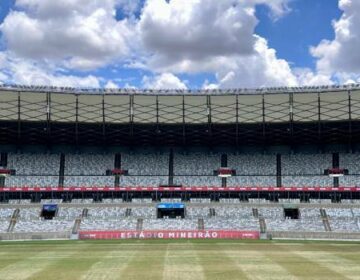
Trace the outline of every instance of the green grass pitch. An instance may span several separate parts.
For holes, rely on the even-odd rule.
[[[135,240],[111,241],[64,241],[0,242],[0,280],[9,280],[34,279],[38,280],[61,279],[71,280],[76,279],[159,279],[181,280],[218,279],[355,279],[360,279],[360,243],[354,242],[328,242],[262,241],[206,240]]]

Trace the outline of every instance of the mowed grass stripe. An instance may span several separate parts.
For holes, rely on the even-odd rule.
[[[259,279],[280,280],[285,279],[294,280],[299,279],[288,270],[274,261],[260,250],[244,250],[240,247],[239,250],[232,249],[226,251],[227,256],[243,271],[249,279]]]
[[[59,257],[59,252],[55,251],[45,251],[34,254],[28,255],[26,258],[8,265],[0,270],[0,280],[17,280],[28,279],[32,276],[45,269],[53,263],[56,263],[60,258],[70,256],[72,252],[62,253]]]
[[[25,250],[19,254],[20,253],[16,250],[11,250],[14,248],[10,248],[0,247],[0,250],[4,251],[0,251],[0,271],[8,265],[10,265],[26,259],[33,256],[38,252],[42,252],[42,250],[33,250],[29,251]],[[1,276],[1,272],[0,272],[0,276]]]
[[[59,280],[66,279],[80,279],[93,264],[101,260],[102,257],[108,253],[108,249],[107,249],[100,245],[89,245],[76,246],[71,248],[66,249],[69,254],[61,258],[47,266],[42,270],[28,278],[30,280],[55,279]]]
[[[135,252],[130,250],[124,250],[120,247],[115,250],[111,251],[99,261],[93,264],[80,279],[87,280],[110,280],[123,279],[122,274],[123,270],[127,268],[129,262],[131,261],[135,254]]]
[[[164,259],[165,257],[167,244],[153,244],[153,246],[142,246],[140,241],[137,246],[129,246],[129,249],[134,250],[134,255],[128,263],[127,267],[122,271],[121,275],[122,275],[121,279],[132,280],[143,280],[162,279],[163,275],[164,263]],[[123,244],[122,247],[126,249],[126,244]]]
[[[205,277],[202,265],[199,262],[199,258],[197,252],[192,243],[187,244],[179,246],[175,244],[168,244],[166,250],[164,261],[163,275],[162,279],[171,279],[175,280],[179,279],[187,280],[196,279],[200,280],[205,279]]]
[[[267,250],[266,254],[273,260],[277,263],[282,266],[287,270],[293,275],[301,279],[348,279],[343,275],[335,270],[335,268],[330,268],[322,264],[315,258],[307,258],[301,255],[301,253],[307,251],[311,250],[311,244],[296,248],[290,246],[279,244],[274,244],[275,250],[271,251]]]
[[[360,279],[360,267],[358,263],[351,261],[339,256],[332,252],[314,252],[304,251],[296,253],[312,261],[315,260],[323,266],[335,271],[348,278],[355,280]]]
[[[234,260],[228,256],[227,252],[222,245],[216,244],[210,244],[207,247],[203,246],[197,246],[197,244],[193,247],[195,248],[204,271],[205,279],[216,279],[220,280],[237,279],[249,279],[245,271],[241,267],[237,266],[236,260]]]

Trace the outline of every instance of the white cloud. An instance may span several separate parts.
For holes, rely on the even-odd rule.
[[[287,61],[277,58],[275,50],[268,47],[267,42],[264,38],[256,36],[257,39],[254,48],[254,54],[247,56],[240,56],[225,58],[216,65],[221,65],[216,71],[220,86],[224,88],[245,87],[284,86],[296,86],[298,83],[296,77],[293,73]]]
[[[278,57],[275,49],[269,47],[266,39],[255,34],[255,28],[258,23],[255,13],[256,4],[268,5],[274,20],[289,12],[288,0],[146,0],[144,7],[141,0],[65,0],[61,1],[45,0],[16,0],[17,9],[9,13],[0,27],[7,49],[5,67],[0,54],[0,81],[9,81],[26,84],[43,84],[98,87],[102,85],[112,88],[124,84],[116,79],[108,81],[95,75],[76,76],[68,69],[85,70],[94,70],[104,66],[144,69],[154,74],[143,77],[142,86],[149,88],[188,88],[187,82],[181,81],[176,75],[180,73],[209,73],[216,76],[216,81],[212,83],[205,81],[202,88],[220,88],[313,85],[332,83],[331,77],[335,77],[338,81],[359,81],[360,54],[357,50],[360,46],[360,31],[355,27],[360,25],[360,2],[353,0],[340,0],[340,6],[344,13],[340,20],[333,23],[336,34],[335,41],[323,41],[316,47],[311,48],[311,52],[318,60],[316,72],[309,69],[292,69],[287,61]],[[115,20],[116,8],[121,7],[124,19],[119,21]],[[140,14],[140,18],[136,18],[135,14]]]
[[[182,81],[176,76],[170,73],[162,73],[162,74],[152,77],[144,76],[142,82],[144,88],[161,89],[185,89],[187,88],[186,84]]]
[[[109,81],[105,84],[104,88],[113,89],[119,88],[119,86],[114,82],[110,80],[111,81]]]
[[[330,76],[326,74],[316,73],[310,69],[308,68],[297,68],[293,70],[293,71],[297,78],[298,82],[298,84],[302,86],[329,85],[333,84],[335,83],[331,80],[331,76]]]
[[[339,8],[344,12],[339,20],[333,22],[333,26],[335,34],[335,39],[331,41],[327,40],[323,40],[320,44],[310,49],[312,55],[317,58],[317,69],[319,72],[337,76],[349,75],[353,74],[359,77],[360,67],[360,28],[359,30],[360,22],[360,1],[356,0],[339,0]]]
[[[213,83],[211,83],[207,80],[205,80],[202,86],[202,89],[206,89],[210,90],[213,89],[217,89],[219,88],[219,84]]]
[[[0,80],[4,83],[10,83],[26,85],[43,85],[60,86],[83,87],[99,88],[101,85],[101,79],[93,75],[79,76],[71,75],[65,72],[61,72],[55,69],[49,64],[40,64],[33,61],[20,59],[11,55],[10,53],[4,53],[0,53]]]
[[[193,59],[200,60],[205,59],[210,56],[235,54],[239,53],[246,54],[252,53],[253,49],[254,39],[252,32],[257,22],[254,16],[254,9],[249,6],[245,7],[240,7],[239,1],[227,0],[218,1],[208,0],[187,0],[189,1],[177,0],[168,1],[162,0],[149,0],[144,7],[139,25],[140,31],[140,35],[147,50],[155,52],[155,56],[152,63],[160,65],[172,61],[187,59]]]
[[[147,57],[140,62],[152,71],[178,73],[189,73],[210,72],[216,75],[220,87],[253,87],[283,85],[298,85],[297,80],[287,61],[277,58],[275,50],[268,47],[267,41],[263,38],[254,34],[258,21],[255,15],[255,4],[267,4],[277,17],[287,12],[287,0],[274,0],[270,1],[258,0],[225,0],[221,1],[205,0],[190,0],[186,1],[178,0],[167,1],[163,0],[149,0],[145,6],[138,27],[144,50],[148,50]]]
[[[8,49],[21,57],[31,59],[56,61],[61,64],[65,61],[65,67],[80,69],[93,69],[105,65],[115,59],[125,56],[128,52],[127,39],[132,36],[131,25],[127,19],[116,21],[115,16],[116,0],[66,0],[62,1],[44,0],[17,0],[16,5],[20,10],[10,12],[0,27],[2,33]]]

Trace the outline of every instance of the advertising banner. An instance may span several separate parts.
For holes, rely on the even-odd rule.
[[[117,231],[79,231],[79,239],[259,239],[259,232],[255,231],[222,230],[146,230],[142,231],[130,230],[121,230]]]

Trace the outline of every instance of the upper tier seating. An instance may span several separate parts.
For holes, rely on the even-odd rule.
[[[32,187],[39,186],[43,187],[48,186],[54,187],[58,186],[59,180],[58,176],[60,164],[60,158],[59,154],[36,154],[26,153],[22,154],[10,153],[8,155],[8,160],[7,169],[16,169],[16,176],[11,176],[7,178],[5,182],[6,186],[10,187],[23,186],[27,186]]]
[[[231,177],[227,179],[227,186],[247,186],[251,187],[260,186],[276,186],[276,155],[265,155],[259,154],[255,155],[241,154],[237,155],[229,154],[228,157],[228,167],[236,170],[236,176]],[[256,176],[258,175],[266,175],[264,176]],[[246,176],[251,175],[253,176]]]
[[[221,187],[221,178],[220,178],[216,176],[174,176],[174,181],[175,185],[190,186],[206,186]]]
[[[58,175],[59,171],[60,163],[60,154],[35,154],[27,153],[22,154],[8,153],[8,160],[7,169],[16,169],[16,175],[50,175],[54,176]]]
[[[236,175],[276,175],[276,155],[264,155],[260,154],[252,155],[242,154],[238,155],[228,154],[228,167],[236,170]]]
[[[153,153],[146,152],[142,153],[121,153],[122,169],[128,170],[130,176],[120,176],[120,186],[151,186],[168,185],[168,179],[169,157],[167,153],[162,154],[160,153]]]
[[[326,187],[331,187],[333,184],[333,179],[327,176],[323,176],[324,170],[332,166],[332,154],[296,154],[292,155],[282,155],[282,186],[306,187],[304,186],[315,187],[319,186]],[[303,176],[305,175],[312,175],[310,176]]]
[[[282,155],[282,175],[322,175],[324,172],[324,170],[330,168],[332,165],[332,154],[295,154],[293,155]]]
[[[179,176],[190,175],[208,175],[212,176],[214,171],[221,167],[221,158],[219,154],[213,154],[203,153],[195,152],[197,153],[186,154],[174,153],[174,174]]]
[[[145,152],[143,153],[121,153],[122,170],[128,170],[130,176],[137,175],[154,175],[167,176],[169,172],[168,173],[169,163],[169,156],[167,152],[162,154],[158,153],[149,153]]]
[[[31,187],[57,187],[59,182],[60,154],[24,153],[8,153],[8,161],[7,168],[16,170],[16,175],[5,178],[5,186],[10,187],[26,186]],[[332,154],[282,154],[282,185],[286,187],[302,187],[306,186],[315,187],[333,187],[333,179],[323,174],[324,170],[332,166]],[[169,180],[169,152],[136,152],[121,152],[121,168],[129,171],[129,176],[120,176],[120,186],[152,186],[167,185]],[[114,176],[106,176],[106,170],[114,168],[115,154],[100,154],[82,153],[80,154],[65,154],[65,171],[64,186],[82,186],[86,187],[95,186],[114,186],[115,182]],[[221,153],[197,152],[190,152],[186,153],[174,152],[174,174],[173,181],[174,185],[193,186],[212,186],[219,187],[223,184],[221,178],[213,175],[213,171],[218,169],[221,165]],[[252,187],[259,186],[267,187],[276,185],[276,156],[259,154],[236,154],[228,153],[228,167],[236,170],[237,176],[227,178],[227,187],[242,186]],[[360,168],[357,163],[360,158],[360,154],[340,154],[340,167],[349,169],[350,175],[338,178],[340,186],[360,186],[360,172]]]
[[[351,174],[360,174],[360,167],[358,163],[359,163],[360,159],[360,153],[340,153],[339,156],[339,164],[340,168],[348,169],[349,173],[350,174],[339,178],[339,185],[347,187],[360,186],[360,175],[355,176]]]
[[[114,186],[114,176],[104,176],[107,169],[114,169],[114,154],[65,154],[65,175],[64,186]]]
[[[176,185],[191,186],[212,186],[221,187],[221,179],[216,176],[213,176],[213,171],[218,169],[221,166],[220,155],[214,154],[195,152],[197,153],[186,154],[180,153],[174,153],[174,182]],[[185,176],[187,175],[198,175],[196,176]]]
[[[276,186],[276,177],[274,176],[232,176],[234,177],[227,178],[227,186],[230,187],[234,186],[249,187],[271,187]]]
[[[168,177],[164,176],[121,176],[120,179],[120,186],[139,186],[143,187],[148,186],[152,186],[167,185],[168,183]]]
[[[11,176],[6,178],[6,186],[9,187],[25,187],[23,186],[30,187],[57,187],[59,182],[59,177],[57,176],[22,176],[18,175],[16,176]]]
[[[332,187],[333,185],[333,178],[324,175],[322,176],[301,176],[295,175],[297,176],[283,176],[282,179],[282,185],[286,187]]]

